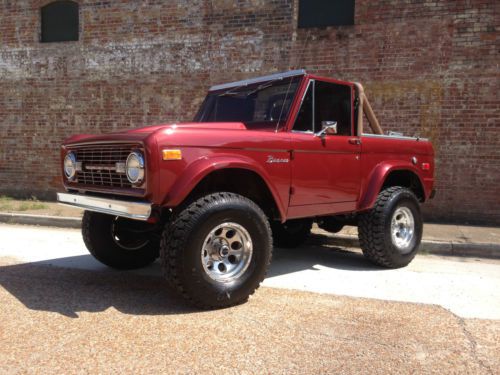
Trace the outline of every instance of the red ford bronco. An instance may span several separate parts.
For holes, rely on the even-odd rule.
[[[210,89],[193,122],[152,126],[105,135],[77,135],[66,140],[62,147],[62,173],[66,192],[57,194],[60,202],[85,209],[82,226],[83,239],[90,253],[101,262],[116,269],[131,269],[145,266],[159,258],[168,283],[191,303],[202,308],[226,307],[246,301],[264,279],[271,260],[272,246],[296,246],[306,239],[314,222],[326,231],[337,232],[346,224],[358,225],[360,243],[364,255],[375,264],[390,268],[406,266],[414,257],[419,247],[423,227],[419,204],[433,197],[434,149],[428,140],[394,134],[384,135],[361,85],[308,74],[302,69],[248,80],[214,86]],[[363,114],[370,129],[364,130]]]

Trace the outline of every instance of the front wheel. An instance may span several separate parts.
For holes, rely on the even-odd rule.
[[[201,198],[188,205],[174,216],[166,226],[161,243],[160,258],[165,277],[169,283],[191,304],[201,308],[220,308],[242,303],[258,288],[265,276],[271,260],[272,245],[271,232],[267,218],[261,209],[252,201],[242,196],[231,193],[214,193]]]
[[[412,260],[418,251],[422,236],[423,226],[419,203],[413,192],[407,188],[395,186],[387,188],[381,191],[372,210],[360,215],[358,227],[359,238],[362,251],[366,258],[378,265],[389,268],[397,268],[407,266]]]
[[[143,222],[90,211],[85,211],[82,220],[82,234],[85,245],[91,254],[100,262],[112,268],[119,269],[134,269],[141,268],[150,264],[158,257],[159,251],[159,237],[153,230],[152,224]]]

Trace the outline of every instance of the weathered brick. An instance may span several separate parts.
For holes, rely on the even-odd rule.
[[[211,84],[302,67],[313,72],[364,83],[375,111],[385,129],[431,137],[436,149],[438,195],[425,208],[427,217],[440,220],[500,223],[500,107],[498,78],[500,2],[493,0],[445,1],[356,0],[355,25],[317,29],[297,29],[298,0],[263,0],[119,1],[80,0],[80,38],[78,42],[40,43],[40,8],[51,0],[0,1],[0,193],[52,196],[59,188],[58,146],[64,138],[75,133],[107,132],[155,123],[190,120]]]

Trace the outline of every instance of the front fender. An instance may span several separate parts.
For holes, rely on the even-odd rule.
[[[245,169],[253,172],[260,176],[271,193],[282,218],[286,217],[286,207],[270,177],[266,170],[252,159],[244,156],[236,156],[221,156],[206,158],[201,158],[191,163],[176,180],[165,197],[162,205],[166,207],[175,207],[182,203],[192,191],[206,176],[215,171],[223,169]]]
[[[418,178],[422,187],[424,186],[422,182],[422,177],[419,170],[414,165],[409,162],[405,162],[398,160],[396,161],[386,161],[375,166],[374,168],[365,182],[360,195],[360,199],[358,205],[358,210],[366,210],[372,208],[385,181],[391,172],[399,170],[404,170],[413,172]]]

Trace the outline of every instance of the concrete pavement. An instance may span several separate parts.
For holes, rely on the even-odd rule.
[[[493,260],[427,256],[418,256],[410,266],[401,270],[379,270],[363,260],[359,253],[347,248],[313,244],[294,250],[277,249],[269,277],[248,303],[228,309],[199,312],[188,307],[167,289],[157,264],[136,272],[116,272],[103,267],[87,254],[78,230],[0,224],[0,373],[66,374],[81,373],[239,373],[256,374],[269,373],[292,374],[315,373],[379,374],[396,373],[450,373],[495,374],[500,367],[500,320],[468,319],[467,317],[498,318],[500,262]],[[404,295],[420,303],[394,302],[386,299],[405,300]],[[348,297],[362,295],[372,298]]]
[[[399,301],[433,304],[439,305],[464,318],[500,319],[500,261],[493,260],[441,257],[425,255],[419,256],[407,267],[390,271],[376,267],[367,262],[356,248],[338,247],[335,242],[330,242],[327,237],[318,236],[312,238],[310,242],[296,249],[275,249],[271,269],[263,285],[273,287],[331,294]],[[107,268],[90,256],[82,241],[80,230],[22,226],[0,224],[0,256],[18,260],[18,262],[88,270],[110,272]],[[160,265],[156,263],[151,266],[134,272],[146,276],[161,277]]]
[[[432,254],[491,258],[500,259],[500,228],[457,225],[431,224],[425,223],[421,248],[421,252]],[[39,210],[26,213],[14,212],[0,212],[0,223],[51,226],[65,228],[80,228],[82,210],[72,207],[45,202],[49,207],[40,214]],[[359,247],[356,227],[347,226],[341,232],[334,234],[326,232],[314,226],[312,232],[318,236],[325,236],[335,240],[338,246]]]
[[[134,274],[111,273],[21,264],[9,265],[0,265],[0,373],[5,374],[158,374],[181,373],[226,374],[307,374],[330,373],[357,374],[424,373],[455,374],[495,374],[500,367],[498,339],[500,324],[496,321],[462,319],[437,306],[382,301],[268,288],[262,288],[246,304],[223,310],[201,312],[189,309],[173,296],[157,278]]]

